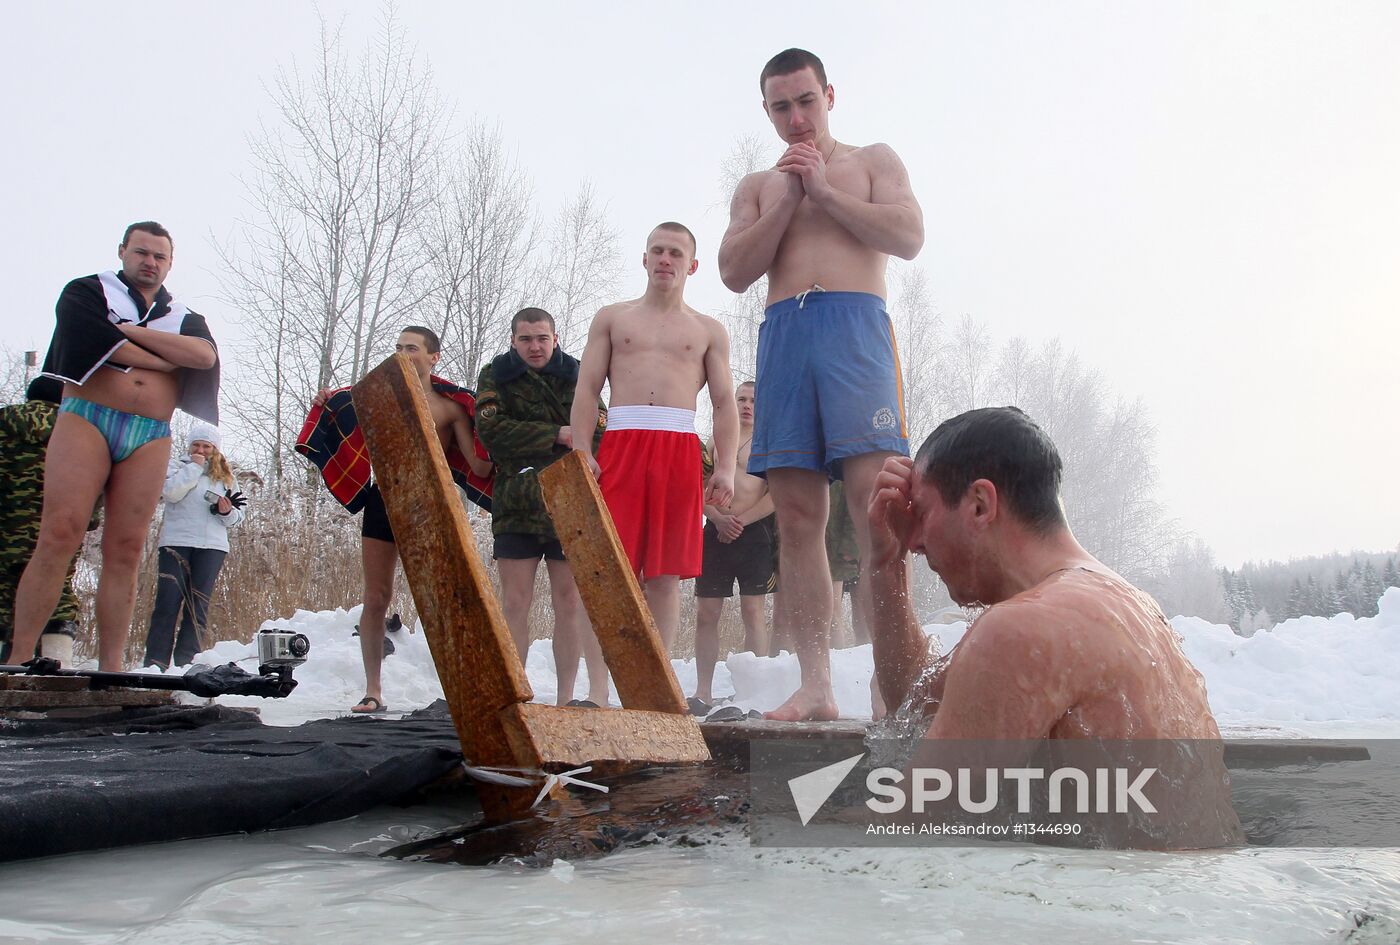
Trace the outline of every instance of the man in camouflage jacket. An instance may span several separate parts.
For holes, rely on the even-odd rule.
[[[511,349],[483,366],[477,384],[477,433],[497,465],[492,503],[494,554],[500,576],[503,610],[522,663],[528,657],[530,612],[538,563],[543,558],[549,573],[554,621],[553,645],[557,676],[557,701],[560,705],[586,701],[572,699],[580,652],[586,657],[589,681],[588,703],[602,707],[608,703],[608,679],[606,666],[542,497],[537,472],[573,449],[574,433],[569,424],[580,362],[558,348],[553,317],[543,309],[531,307],[516,313],[511,322]],[[597,424],[591,433],[595,449],[605,426],[606,409],[600,401]]]

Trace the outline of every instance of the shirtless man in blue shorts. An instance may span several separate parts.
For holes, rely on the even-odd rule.
[[[746,176],[738,185],[731,205],[731,223],[719,251],[719,269],[725,285],[737,293],[767,275],[768,305],[758,351],[757,410],[749,473],[767,477],[781,533],[780,568],[802,673],[800,689],[768,717],[781,720],[827,720],[838,715],[830,678],[829,637],[833,600],[823,541],[828,513],[828,476],[843,479],[862,561],[869,561],[868,503],[875,479],[887,457],[908,453],[898,358],[892,326],[884,307],[888,256],[914,259],[924,242],[922,214],[899,156],[886,144],[854,146],[833,139],[827,121],[837,99],[819,59],[805,50],[789,49],[772,58],[759,75],[764,109],[787,148],[774,167]],[[868,609],[868,582],[861,581],[860,604]]]

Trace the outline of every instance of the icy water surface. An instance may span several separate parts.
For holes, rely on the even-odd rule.
[[[648,847],[573,866],[558,861],[552,869],[470,868],[380,859],[374,853],[464,821],[465,808],[382,809],[341,823],[278,833],[147,846],[0,865],[0,942],[161,943],[444,942],[584,943],[744,942],[943,942],[976,943],[1196,942],[1205,943],[1400,942],[1400,850],[1251,850],[1214,854],[1103,853],[1022,847],[938,850],[757,850],[742,840],[699,848]]]

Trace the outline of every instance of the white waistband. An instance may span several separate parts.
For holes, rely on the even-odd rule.
[[[695,428],[695,411],[683,408],[643,405],[627,405],[608,408],[606,429],[614,431],[639,429],[686,433],[693,433]]]

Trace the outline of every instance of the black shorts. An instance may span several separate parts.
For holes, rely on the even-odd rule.
[[[730,543],[719,542],[714,524],[706,523],[703,535],[703,553],[702,574],[696,579],[695,593],[698,598],[726,598],[732,596],[735,581],[739,582],[739,595],[748,596],[772,594],[776,589],[776,578],[773,559],[775,516],[770,516],[746,526],[738,539]]]
[[[565,558],[561,544],[557,539],[550,540],[538,535],[523,533],[503,533],[494,537],[493,557],[497,559],[528,560],[535,560],[542,557],[547,561],[563,561]]]
[[[377,485],[371,485],[366,503],[362,513],[362,537],[376,539],[393,543],[395,540],[381,493]]]

